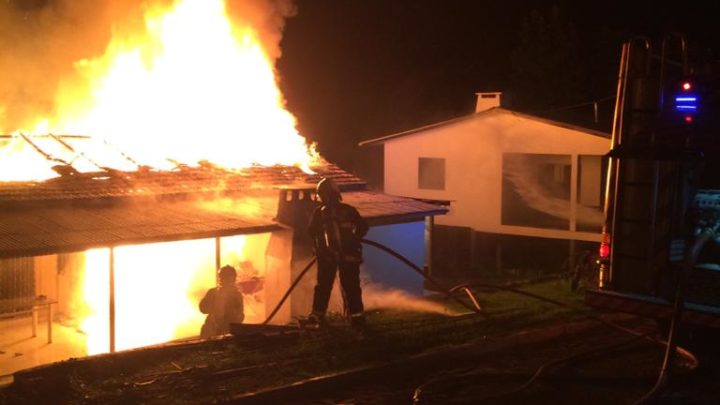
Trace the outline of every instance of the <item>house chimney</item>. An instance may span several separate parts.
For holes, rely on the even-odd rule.
[[[297,229],[304,230],[308,223],[312,212],[318,204],[317,200],[318,198],[314,187],[305,187],[303,188],[284,188],[280,190],[279,197],[277,214],[275,220],[287,226]]]
[[[476,108],[475,112],[477,113],[485,111],[490,109],[501,106],[501,100],[502,92],[481,92],[477,93],[476,92],[477,98]]]

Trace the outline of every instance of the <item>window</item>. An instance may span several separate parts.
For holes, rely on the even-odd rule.
[[[34,260],[32,257],[21,257],[23,258],[4,259],[0,259],[0,303],[6,299],[30,299],[36,296],[36,286]]]
[[[602,209],[605,190],[605,181],[607,169],[607,158],[602,156],[590,155],[578,155],[577,200],[577,208],[576,229],[580,231],[595,232],[600,232],[602,227],[603,217]]]
[[[570,207],[571,155],[504,153],[503,158],[501,223],[505,225],[523,226],[536,228],[569,229]]]
[[[603,164],[602,160],[602,156],[579,155],[578,180],[578,203],[588,207],[601,207],[601,189],[603,185],[602,178],[602,168]]]
[[[428,158],[420,157],[418,164],[418,189],[435,190],[445,190],[445,158]]]

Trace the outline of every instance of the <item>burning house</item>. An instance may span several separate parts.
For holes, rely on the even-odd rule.
[[[139,32],[114,35],[102,56],[77,62],[72,80],[59,82],[51,114],[39,107],[37,116],[25,114],[34,106],[23,106],[21,115],[4,99],[0,104],[0,140],[0,375],[31,366],[72,357],[135,348],[198,335],[204,317],[196,307],[204,292],[215,285],[216,268],[229,263],[237,268],[245,300],[246,323],[262,322],[313,254],[304,230],[310,210],[315,206],[314,184],[324,176],[337,181],[345,201],[356,207],[372,227],[368,237],[412,253],[417,264],[424,265],[424,234],[408,239],[408,229],[424,230],[429,218],[446,210],[420,201],[368,191],[365,181],[323,160],[296,130],[294,117],[286,110],[274,76],[274,53],[268,43],[280,37],[251,25],[263,11],[254,7],[246,20],[241,9],[229,17],[223,0],[180,0],[147,9]],[[314,275],[310,273],[273,320],[279,324],[309,312]],[[368,251],[364,272],[377,281],[395,283],[394,273],[405,271]]]
[[[246,298],[246,322],[261,323],[312,256],[312,248],[304,230],[316,200],[314,186],[321,177],[333,178],[340,186],[345,201],[356,207],[373,228],[371,235],[391,246],[404,235],[404,226],[424,226],[425,218],[445,212],[442,208],[422,202],[368,191],[364,181],[320,159],[312,167],[312,175],[294,166],[253,167],[231,171],[206,163],[198,167],[181,166],[171,171],[152,171],[145,169],[129,172],[111,170],[79,173],[70,165],[55,165],[60,177],[38,182],[0,182],[0,205],[2,209],[2,226],[0,230],[0,308],[5,319],[4,334],[32,335],[40,346],[36,350],[54,351],[44,343],[52,343],[54,333],[66,337],[75,333],[71,355],[92,354],[144,346],[198,335],[203,319],[196,306],[205,291],[215,285],[215,270],[226,263],[239,269],[239,279]],[[315,277],[308,275],[273,322],[286,324],[292,317],[308,313]],[[78,157],[84,143],[93,141],[84,137],[39,136],[25,139],[40,154],[53,143],[72,145]],[[397,267],[374,260],[366,271],[379,275]],[[15,137],[4,137],[3,142],[16,141]]]

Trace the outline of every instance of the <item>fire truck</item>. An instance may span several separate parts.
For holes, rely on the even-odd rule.
[[[690,63],[687,39],[681,34],[672,34],[659,41],[635,37],[622,47],[611,146],[605,178],[605,220],[599,252],[597,284],[586,291],[586,302],[589,306],[657,318],[661,323],[679,314],[682,323],[720,329],[720,150],[720,115],[718,66],[709,61]]]

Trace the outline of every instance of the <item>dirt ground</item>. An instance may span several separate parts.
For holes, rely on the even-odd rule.
[[[633,404],[655,384],[663,356],[663,349],[658,345],[601,327],[578,333],[561,336],[539,343],[513,347],[489,353],[474,353],[470,349],[463,358],[446,359],[422,370],[407,369],[404,374],[373,379],[350,387],[341,387],[305,397],[302,402],[290,397],[282,403],[325,404],[483,404]],[[693,371],[681,358],[675,369],[675,375],[654,402],[662,404],[720,404],[720,389],[716,386],[720,378],[720,356],[716,353],[703,352],[700,356],[701,366]],[[631,324],[638,329],[650,330],[653,325],[639,319]],[[539,377],[527,386],[531,378],[545,364],[545,369]]]

